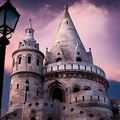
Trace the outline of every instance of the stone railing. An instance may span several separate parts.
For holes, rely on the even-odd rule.
[[[80,105],[84,105],[84,103],[89,103],[91,106],[91,104],[94,105],[93,103],[96,103],[96,105],[99,104],[104,104],[105,106],[105,104],[109,106],[110,106],[110,100],[109,96],[105,93],[100,91],[87,90],[85,91],[81,91],[74,93],[71,94],[67,96],[66,101],[67,103],[72,104],[79,103],[83,103]]]
[[[92,65],[93,66],[88,65],[74,64],[64,64],[60,65],[53,65],[52,67],[48,65],[48,66],[44,68],[43,73],[44,74],[51,72],[58,71],[74,71],[72,70],[81,71],[87,71],[85,72],[89,71],[87,72],[92,72],[100,75],[105,78],[106,77],[104,71],[100,68],[96,66]]]

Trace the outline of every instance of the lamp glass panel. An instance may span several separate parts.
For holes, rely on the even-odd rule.
[[[4,23],[5,11],[6,10],[1,10],[0,13],[0,28]]]
[[[18,14],[9,9],[7,9],[6,16],[6,25],[9,26],[13,31],[14,29],[19,16],[18,15]]]

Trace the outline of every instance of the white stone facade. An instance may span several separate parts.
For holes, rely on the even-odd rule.
[[[33,35],[34,31],[31,24],[31,19],[27,29],[25,30],[26,34],[25,39],[19,43],[19,46],[17,50],[13,52],[12,56],[13,58],[13,67],[11,77],[11,81],[10,96],[7,111],[6,113],[0,120],[114,120],[120,120],[120,99],[112,99],[111,101],[109,97],[106,92],[109,86],[106,76],[103,70],[97,66],[96,67],[93,63],[91,48],[87,53],[70,17],[67,6],[65,6],[63,16],[53,44],[52,48],[50,52],[46,49],[45,61],[45,65],[43,65],[44,54],[39,50],[39,46],[34,39]],[[27,97],[26,95],[25,82],[27,79],[29,82],[29,91],[27,91]],[[58,76],[57,89],[56,87],[55,76],[57,72]],[[56,100],[56,89],[58,96]]]

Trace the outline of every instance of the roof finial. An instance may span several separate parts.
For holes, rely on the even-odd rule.
[[[29,22],[28,29],[32,29],[31,19],[29,19]]]
[[[64,8],[64,10],[68,10],[68,5],[65,5]]]

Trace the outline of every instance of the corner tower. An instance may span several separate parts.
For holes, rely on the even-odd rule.
[[[41,79],[43,63],[44,56],[42,52],[40,51],[39,50],[39,45],[34,38],[33,33],[34,35],[34,31],[32,27],[31,20],[29,20],[29,24],[26,30],[25,31],[25,37],[23,41],[18,43],[20,44],[19,45],[17,50],[13,52],[12,56],[13,60],[12,72],[11,77],[11,81],[10,96],[8,106],[8,112],[10,112],[20,108],[22,108],[22,106],[25,101],[25,82],[28,78],[30,88],[27,95],[27,100],[41,99],[42,97],[42,79]]]

